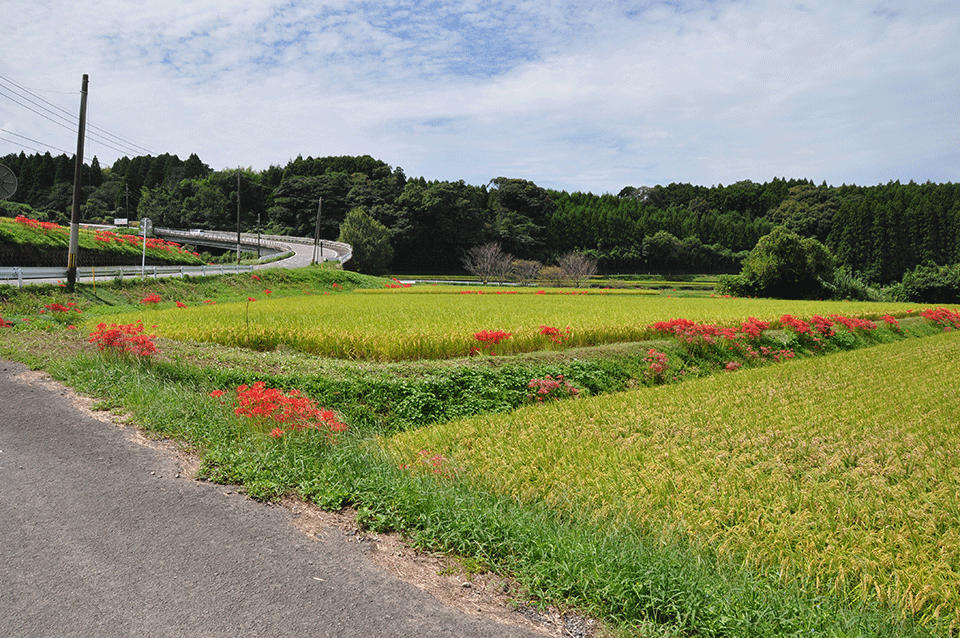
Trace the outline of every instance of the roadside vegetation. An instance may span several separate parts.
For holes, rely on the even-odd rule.
[[[399,530],[422,548],[455,553],[514,579],[525,599],[596,614],[614,632],[637,636],[953,636],[960,625],[959,401],[960,308],[907,304],[737,299],[681,290],[537,290],[498,295],[492,287],[415,286],[339,271],[310,268],[218,277],[78,284],[72,296],[54,286],[0,287],[0,356],[25,362],[100,400],[100,409],[122,411],[155,436],[174,438],[203,457],[201,478],[240,485],[253,497],[270,500],[290,493],[327,509],[356,508],[360,523],[373,530]]]
[[[69,249],[70,228],[47,221],[42,221],[19,214],[16,218],[0,217],[0,244],[27,248],[39,254],[45,251]],[[78,236],[78,245],[81,250],[108,254],[131,259],[144,258],[144,238],[134,228],[129,231],[95,230],[80,228]],[[198,265],[204,263],[197,253],[186,250],[179,244],[148,236],[146,240],[145,253],[146,259],[185,265]],[[18,267],[33,265],[28,263],[17,263]]]

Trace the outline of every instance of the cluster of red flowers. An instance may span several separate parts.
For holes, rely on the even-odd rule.
[[[783,315],[779,320],[780,324],[786,328],[791,328],[797,335],[813,335],[810,324],[805,321],[796,318],[791,315]]]
[[[412,285],[408,283],[402,283],[399,279],[393,278],[394,284],[385,284],[385,288],[393,289],[408,288]]]
[[[960,311],[952,311],[943,307],[935,309],[926,309],[921,312],[921,316],[942,326],[948,331],[955,329],[960,329]]]
[[[475,294],[480,295],[485,294],[492,294],[482,290],[472,291],[474,290],[463,290],[458,294]],[[499,295],[508,294],[519,294],[519,291],[515,290],[497,290],[493,294]]]
[[[558,328],[549,326],[541,325],[540,335],[544,335],[554,343],[561,344],[569,338],[572,329],[569,326],[562,330]]]
[[[856,318],[850,318],[839,315],[830,315],[831,318],[837,323],[845,326],[849,331],[862,330],[876,330],[878,326],[873,322],[868,320]]]
[[[131,354],[137,357],[146,357],[159,352],[152,340],[153,336],[144,334],[144,325],[139,321],[135,324],[122,325],[101,323],[96,326],[96,330],[90,334],[89,343],[95,343],[100,351],[110,351],[120,354]]]
[[[897,319],[890,315],[884,315],[882,318],[887,325],[898,332],[900,332],[900,327],[899,323]]]
[[[878,326],[869,320],[845,317],[841,315],[831,314],[829,318],[816,315],[812,316],[810,322],[803,321],[790,315],[783,315],[779,321],[781,325],[792,330],[798,335],[808,335],[814,337],[815,342],[819,340],[816,335],[823,337],[835,336],[836,332],[834,328],[835,324],[844,325],[849,331],[862,330],[875,330]]]
[[[775,362],[779,362],[784,359],[792,359],[797,355],[794,351],[787,349],[773,349],[766,346],[760,346],[759,350],[755,350],[751,345],[747,344],[743,351],[746,358],[760,361],[764,361],[771,359]]]
[[[545,377],[532,379],[527,386],[532,389],[533,393],[527,395],[528,399],[536,401],[538,403],[542,403],[548,400],[570,397],[577,397],[580,391],[566,380],[561,373],[556,376],[546,375]]]
[[[749,340],[756,340],[760,338],[763,332],[769,328],[769,324],[750,316],[739,328],[723,327],[710,324],[700,324],[688,319],[673,319],[669,321],[655,323],[651,326],[655,331],[671,335],[690,344],[703,343],[714,345],[721,339],[733,341],[739,338],[745,338]]]
[[[668,358],[666,354],[658,351],[654,348],[650,348],[647,355],[644,360],[649,364],[648,376],[652,382],[657,383],[663,382],[667,370],[669,366],[668,362]]]
[[[709,346],[723,345],[730,350],[740,350],[747,359],[758,361],[772,360],[776,362],[795,357],[795,352],[785,349],[773,349],[766,346],[754,347],[765,331],[770,328],[769,323],[750,317],[737,328],[730,328],[707,324],[699,324],[687,319],[674,319],[670,321],[653,324],[652,328],[659,332],[673,336],[694,348]],[[651,363],[651,375],[655,381],[661,379],[666,368],[664,354],[662,361],[658,358],[650,358],[655,351],[651,350],[646,360]],[[780,321],[803,333],[811,333],[810,324],[786,315]],[[731,371],[739,369],[742,365],[735,362],[728,362],[724,369]],[[828,321],[814,323],[820,329],[828,330],[833,322]]]
[[[244,384],[237,387],[235,414],[267,423],[277,423],[270,431],[271,436],[279,438],[290,432],[312,429],[326,432],[332,435],[348,430],[348,426],[339,420],[334,412],[320,407],[315,401],[303,396],[296,390],[286,392],[273,388],[267,388],[265,382],[259,381],[251,385]],[[222,397],[225,393],[221,390],[216,390],[210,393],[213,397]]]
[[[66,306],[58,303],[54,303],[45,305],[45,310],[39,311],[43,313],[47,310],[54,313],[65,313],[73,311],[79,314],[83,311],[79,309],[74,302],[68,302]]]
[[[95,232],[94,239],[99,242],[107,244],[114,243],[122,244],[126,243],[132,246],[139,247],[142,245],[143,241],[141,237],[137,235],[119,235],[111,231],[103,230],[99,230]],[[146,248],[152,250],[161,250],[168,253],[186,254],[195,256],[199,256],[199,253],[184,250],[181,245],[175,242],[169,242],[159,238],[146,238]]]
[[[483,345],[479,348],[472,348],[470,355],[476,354],[485,349],[489,355],[496,355],[494,349],[496,345],[512,337],[512,333],[508,333],[504,331],[494,331],[484,330],[474,334],[475,339]]]
[[[14,324],[8,322],[4,320],[2,316],[0,316],[0,328],[5,327],[13,327]]]
[[[43,222],[28,218],[22,215],[18,215],[15,219],[16,222],[35,229],[46,231],[57,230],[66,231],[66,228],[51,222]]]
[[[161,297],[156,293],[152,293],[141,300],[141,304],[156,304],[161,302]]]

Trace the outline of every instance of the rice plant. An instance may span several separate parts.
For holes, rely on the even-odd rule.
[[[251,297],[248,301],[182,308],[173,307],[174,301],[138,312],[101,318],[108,323],[126,324],[141,320],[160,337],[268,350],[282,347],[322,356],[352,359],[405,360],[461,357],[476,353],[503,354],[646,340],[651,337],[650,324],[675,317],[732,326],[754,317],[772,320],[787,312],[800,316],[835,313],[876,318],[885,313],[904,315],[914,305],[769,300],[765,299],[674,298],[619,291],[569,292],[511,291],[484,294],[447,288],[422,287],[271,299],[267,296]],[[491,351],[484,351],[477,335],[494,331],[510,334]],[[563,333],[562,342],[554,337]]]
[[[817,592],[831,592],[891,604],[928,622],[960,623],[960,365],[960,336],[955,332],[916,341],[906,341],[822,358],[710,377],[693,382],[539,406],[420,429],[383,441],[402,463],[410,463],[422,449],[442,456],[483,487],[526,502],[545,502],[562,511],[684,534],[692,541]]]

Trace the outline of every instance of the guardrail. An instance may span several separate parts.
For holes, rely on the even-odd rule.
[[[123,279],[125,277],[140,278],[138,277],[158,278],[162,276],[208,276],[234,273],[253,272],[253,265],[239,265],[217,264],[215,265],[187,266],[117,266],[93,267],[77,267],[77,278]],[[18,287],[23,287],[25,280],[55,280],[66,281],[68,269],[64,267],[0,267],[0,284],[16,280]]]
[[[148,277],[197,275],[202,276],[252,271],[254,266],[220,264],[195,266],[129,266],[77,267],[77,278],[122,279],[126,277]],[[0,267],[0,284],[16,281],[18,286],[22,288],[25,280],[67,280],[67,267]],[[314,245],[314,239],[302,237],[263,235],[258,236],[254,233],[241,234],[241,246],[253,247],[266,245],[279,254],[297,251],[289,244]],[[154,233],[182,239],[184,243],[202,238],[219,241],[236,243],[237,233],[218,231],[190,231],[159,228],[154,228]],[[342,264],[352,258],[352,245],[322,239],[322,248],[333,251],[337,256],[332,260]]]
[[[241,246],[252,247],[258,245],[267,245],[276,250],[283,252],[293,250],[288,244],[314,245],[314,238],[250,233],[240,233]],[[236,244],[237,233],[221,231],[199,230],[182,230],[162,228],[154,228],[153,233],[177,237],[189,244],[190,240],[208,239],[220,242]],[[342,264],[352,258],[352,246],[341,242],[326,240],[321,240],[322,247],[331,250],[337,255],[334,259]]]

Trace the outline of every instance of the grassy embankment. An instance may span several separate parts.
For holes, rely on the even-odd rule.
[[[167,308],[151,308],[115,321],[144,320],[162,335],[216,322],[229,342],[249,326],[280,326],[294,313],[302,325],[272,352],[156,339],[162,353],[145,362],[95,354],[85,342],[86,331],[62,330],[67,317],[38,314],[54,298],[65,306],[65,295],[7,291],[1,355],[21,358],[126,411],[159,435],[181,438],[205,456],[205,477],[244,484],[253,496],[271,498],[290,491],[327,507],[356,506],[365,525],[403,530],[424,546],[460,553],[516,578],[529,596],[588,610],[637,635],[944,635],[956,616],[957,485],[956,424],[956,334],[914,339],[943,331],[909,307],[605,295],[443,295],[436,289],[350,293],[353,287],[384,284],[333,272],[278,273],[160,283],[91,292],[82,287],[73,298],[89,325],[156,292]],[[331,445],[328,433],[310,430],[274,439],[268,422],[237,418],[230,401],[234,387],[257,382],[302,392],[337,413],[351,427]],[[682,317],[737,327],[750,316],[773,320],[762,338],[690,342],[650,328],[651,323]],[[400,361],[343,360],[314,356],[298,337],[309,325],[378,346],[366,355]],[[817,340],[775,320],[785,313],[809,319],[813,313],[873,316],[877,329],[838,327],[835,335]],[[529,381],[562,374],[583,396],[539,406],[529,399]],[[629,305],[639,343],[588,346],[573,339],[580,333],[598,335],[625,320],[614,309]],[[426,337],[406,341],[432,304],[442,319],[434,328],[450,359],[424,359]],[[475,329],[515,333],[497,345],[499,356],[464,357],[472,342],[448,335]],[[537,332],[540,325],[572,328],[567,342],[555,343]],[[408,342],[416,357],[394,349],[397,342]],[[523,353],[507,355],[511,342]]]
[[[0,245],[6,244],[11,246],[26,247],[38,255],[50,250],[63,250],[69,248],[69,228],[49,222],[41,222],[21,216],[14,218],[0,217]],[[109,254],[130,259],[139,257],[143,259],[143,237],[137,235],[135,229],[124,231],[91,230],[80,228],[78,245],[80,250]],[[168,262],[172,264],[197,265],[204,263],[197,254],[185,250],[176,243],[148,237],[146,241],[146,258],[152,261]],[[16,264],[22,266],[29,266],[33,264]]]

